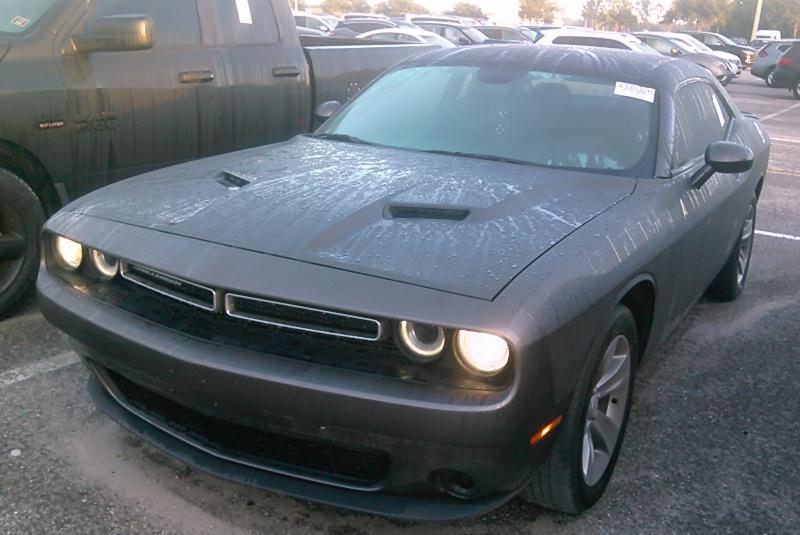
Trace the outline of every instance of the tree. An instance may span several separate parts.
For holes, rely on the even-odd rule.
[[[391,17],[395,16],[399,16],[407,14],[428,14],[429,12],[426,8],[420,5],[413,0],[388,0],[378,4],[375,8],[375,12],[383,14]]]
[[[630,0],[610,0],[605,10],[604,16],[605,20],[610,27],[617,31],[622,31],[630,29],[638,23],[638,19],[634,13]]]
[[[369,3],[365,0],[324,0],[321,7],[325,13],[340,15],[349,12],[370,12],[371,10]]]
[[[786,38],[791,37],[796,38],[800,29],[800,0],[771,0],[768,2],[764,2],[764,9],[760,25],[760,29],[776,29],[782,31],[782,37]]]
[[[685,21],[697,28],[720,30],[727,24],[733,5],[727,0],[675,0],[674,4],[665,16],[665,22]]]
[[[448,15],[467,17],[478,19],[485,19],[486,15],[481,8],[473,4],[461,1],[455,4],[452,9],[447,12]]]
[[[556,6],[553,0],[519,0],[519,17],[525,20],[536,21],[542,21],[548,23],[553,21],[556,8]]]
[[[587,0],[582,9],[582,16],[585,24],[589,27],[596,29],[603,24],[604,20],[605,6],[604,0]]]

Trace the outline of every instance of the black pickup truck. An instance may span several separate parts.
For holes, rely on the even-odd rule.
[[[323,38],[301,44],[288,3],[282,0],[5,0],[0,3],[0,317],[9,312],[33,284],[39,261],[38,231],[45,217],[70,200],[109,183],[153,169],[216,154],[281,141],[313,128],[315,107],[330,100],[345,101],[385,69],[408,56],[426,49],[424,45],[374,45]]]

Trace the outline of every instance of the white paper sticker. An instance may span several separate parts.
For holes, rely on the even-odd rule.
[[[252,16],[250,8],[249,0],[235,0],[239,18],[240,23],[245,24],[253,24]]]
[[[725,117],[720,104],[718,100],[717,95],[713,94],[712,99],[717,115],[720,125],[724,127],[725,123]]]
[[[15,16],[11,21],[12,24],[21,28],[23,28],[27,27],[30,22],[30,19],[20,16]]]
[[[650,103],[654,103],[655,97],[655,89],[622,82],[616,82],[614,93],[616,95],[630,97]]]

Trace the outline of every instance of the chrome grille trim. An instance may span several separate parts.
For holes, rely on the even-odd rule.
[[[120,275],[126,280],[130,282],[162,295],[184,303],[211,312],[215,312],[219,309],[218,304],[218,294],[214,289],[147,267],[123,262],[120,266]],[[209,293],[210,299],[212,304],[210,306],[205,302],[180,293],[176,291],[172,291],[168,288],[157,285],[131,271],[131,267],[153,274],[155,279],[160,279],[181,285],[183,285]]]
[[[374,342],[382,339],[384,327],[382,323],[376,319],[298,305],[238,294],[228,293],[225,297],[225,312],[228,316],[253,322],[293,330],[350,339]],[[288,322],[273,318],[246,313],[236,310],[236,300],[248,301],[293,309],[309,311],[342,318],[362,321],[371,323],[375,325],[375,336],[355,334],[351,331],[322,327],[316,328],[311,326]]]

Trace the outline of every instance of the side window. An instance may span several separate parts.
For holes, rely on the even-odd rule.
[[[212,46],[229,46],[255,44],[272,44],[278,42],[279,34],[276,20],[272,7],[272,2],[265,0],[200,0],[203,24],[203,38],[205,43]],[[171,6],[173,2],[162,2]]]
[[[306,27],[306,18],[305,16],[295,15],[294,17],[296,25],[297,26],[302,27]]]
[[[673,47],[671,43],[658,39],[646,39],[646,43],[652,47],[661,54],[670,55]]]
[[[723,43],[716,36],[710,35],[705,35],[704,40],[705,44],[712,46],[721,46]]]
[[[788,44],[786,45],[782,45],[778,46],[778,49],[781,54],[785,53],[790,47],[792,45],[788,45]]]
[[[154,34],[157,48],[191,46],[200,44],[200,28],[196,0],[171,0],[167,2],[163,0],[97,0],[89,4],[89,20],[106,16],[130,14],[149,15],[153,20],[155,29]]]
[[[501,30],[487,28],[485,29],[481,29],[480,31],[492,39],[503,39]]]
[[[675,101],[675,119],[673,157],[673,168],[678,168],[687,162],[699,156],[703,155],[706,149],[711,143],[724,139],[731,119],[731,115],[728,107],[723,100],[709,84],[702,82],[695,82],[680,88],[676,94]]]
[[[317,19],[312,17],[307,17],[307,27],[317,30],[326,31],[329,29],[327,25]]]
[[[460,40],[463,36],[460,31],[454,28],[447,27],[443,27],[443,37],[455,44],[460,44]]]

